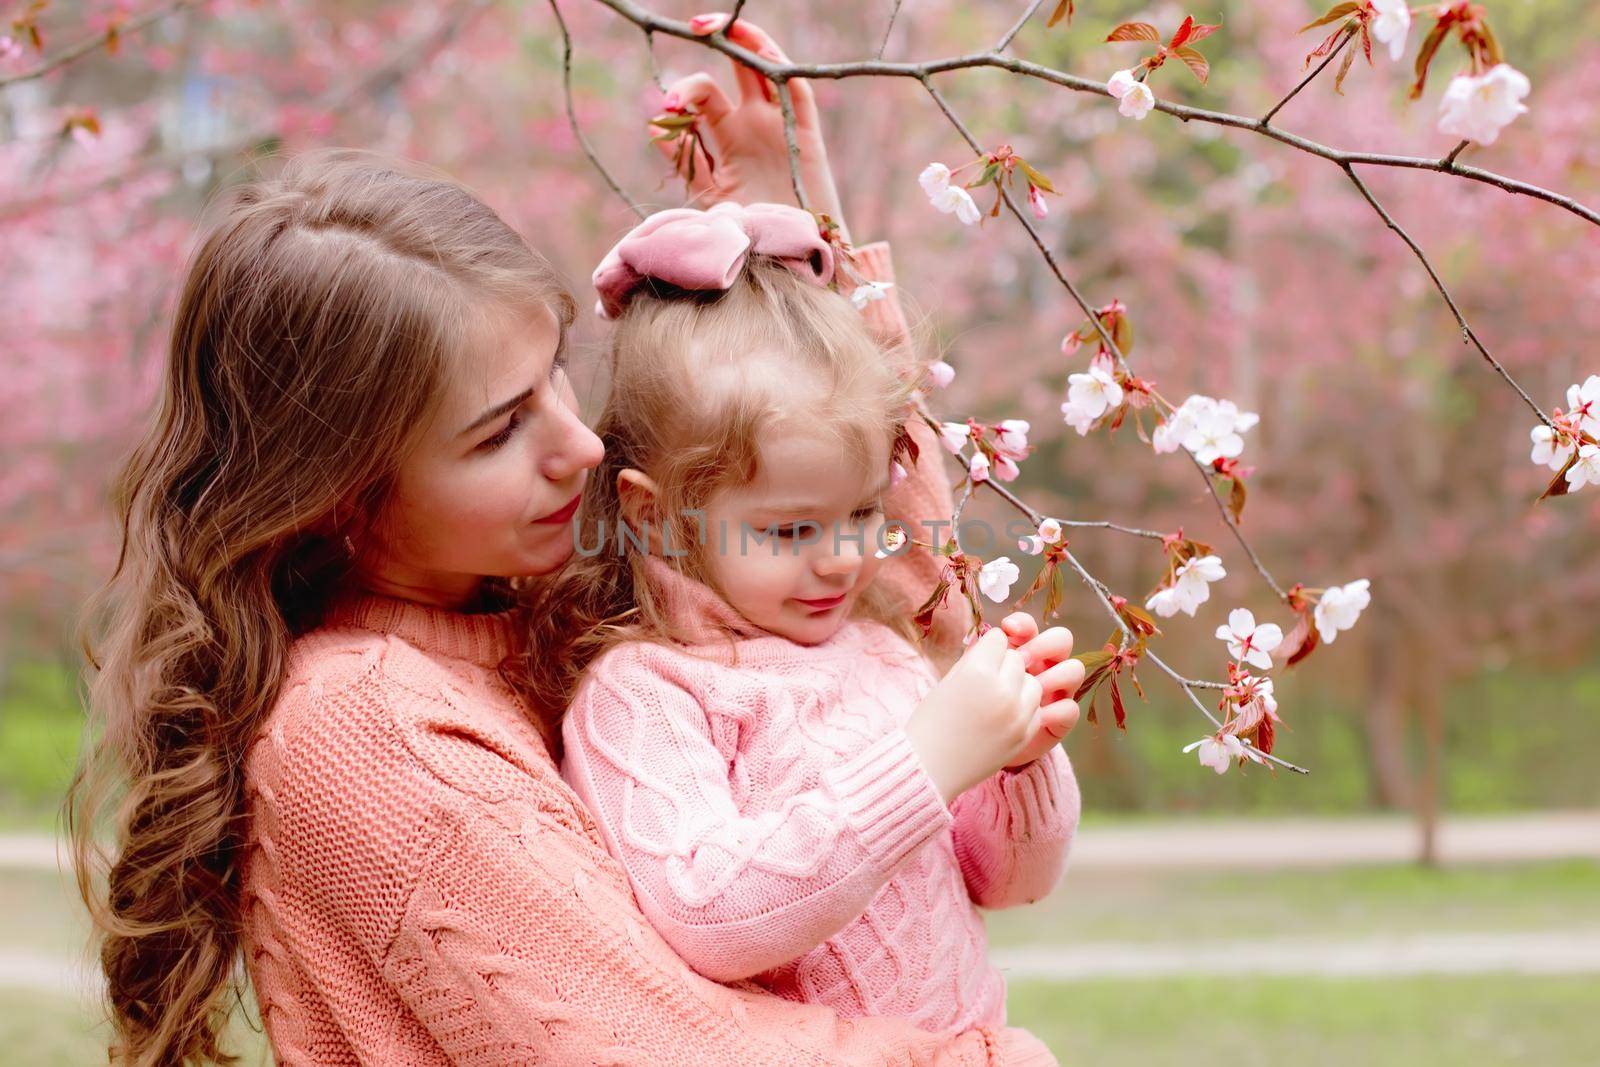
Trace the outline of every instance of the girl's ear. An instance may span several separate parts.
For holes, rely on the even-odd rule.
[[[640,540],[647,541],[651,554],[664,555],[662,520],[659,510],[659,493],[657,485],[649,476],[634,468],[624,468],[617,473],[617,491],[622,515],[628,526]]]

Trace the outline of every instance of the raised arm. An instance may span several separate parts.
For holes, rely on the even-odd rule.
[[[802,956],[859,916],[905,857],[951,823],[952,816],[904,730],[894,730],[852,757],[822,772],[820,786],[787,798],[773,808],[744,811],[735,803],[729,777],[735,741],[712,723],[698,699],[671,678],[672,663],[683,654],[649,645],[623,647],[597,663],[565,719],[563,775],[593,812],[611,852],[621,860],[646,915],[669,943],[702,974],[724,982],[744,978]]]
[[[950,525],[954,510],[950,462],[934,431],[920,418],[914,416],[906,425],[919,450],[917,461],[907,466],[907,477],[890,492],[885,502],[885,518],[904,523],[911,537],[920,542],[941,544],[953,534]],[[885,562],[876,579],[897,591],[913,612],[924,603],[946,571],[943,559],[918,544]],[[935,616],[923,648],[934,661],[945,667],[959,655],[972,622],[972,614],[968,600],[955,589]],[[883,299],[867,304],[862,314],[886,351],[910,344],[910,331],[896,288],[889,288]],[[868,280],[894,283],[894,274],[888,242],[875,242],[854,250],[857,269]],[[929,413],[920,393],[915,402],[920,413]]]

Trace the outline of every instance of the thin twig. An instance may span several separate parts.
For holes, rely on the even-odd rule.
[[[874,55],[874,59],[881,59],[889,41],[898,15],[904,0],[894,0],[889,18],[879,45]]]
[[[1323,71],[1351,40],[1357,32],[1353,24],[1346,29],[1342,38],[1317,67],[1313,70],[1259,120],[1259,125],[1265,127],[1280,110]]]
[[[1000,53],[1005,51],[1012,41],[1042,5],[1046,0],[1034,0],[1020,17],[997,42],[991,51],[995,53]]]
[[[791,88],[786,78],[777,82],[777,89],[782,115],[791,179],[798,204],[803,209],[807,211],[811,210],[804,188],[800,168],[800,151],[796,134],[796,118],[793,105]]]
[[[1464,342],[1471,342],[1490,365],[1516,392],[1542,422],[1551,429],[1555,428],[1550,418],[1522,387],[1512,377],[1498,360],[1493,357],[1466,321],[1450,293],[1421,248],[1403,227],[1395,221],[1349,164],[1345,164],[1342,168],[1356,187],[1389,228],[1395,232],[1414,253],[1425,269],[1458,323]]]
[[[37,79],[83,56],[105,47],[114,38],[119,40],[139,33],[154,24],[194,4],[195,0],[175,0],[164,6],[89,37],[56,53],[28,70],[0,79],[0,90],[17,83]]]
[[[600,160],[580,127],[572,91],[572,39],[557,0],[549,0],[549,5],[559,28],[563,44],[562,66],[565,107],[572,133],[586,156],[610,188],[624,201],[637,217],[644,218],[646,213],[611,174]]]

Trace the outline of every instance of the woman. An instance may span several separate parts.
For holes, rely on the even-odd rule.
[[[510,578],[553,573],[572,553],[571,509],[602,447],[580,420],[563,368],[573,301],[540,259],[494,213],[451,182],[341,156],[295,160],[280,178],[245,188],[198,250],[180,299],[158,421],[118,481],[124,553],[102,601],[91,700],[103,727],[71,797],[80,886],[99,924],[119,1062],[148,1065],[224,1059],[218,1040],[242,954],[274,1052],[283,1063],[1053,1064],[1038,1041],[1014,1029],[930,1036],[897,1019],[842,1020],[828,1011],[710,982],[686,967],[643,921],[622,873],[553,763],[556,712],[528,707],[498,673],[528,627]],[[736,107],[701,73],[673,87],[708,115],[724,196],[780,198],[789,186],[777,107],[747,69]],[[810,93],[796,83],[806,176],[815,204],[839,215]],[[103,890],[92,876],[96,813],[114,809],[119,837]],[[752,26],[734,25],[731,36],[776,56],[776,46]]]

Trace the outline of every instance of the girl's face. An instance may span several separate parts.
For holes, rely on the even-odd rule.
[[[877,442],[870,456],[851,455],[838,442],[803,433],[774,431],[760,442],[759,477],[751,483],[717,492],[706,506],[708,565],[725,599],[751,623],[801,644],[814,644],[829,639],[848,618],[861,590],[870,583],[881,562],[875,557],[884,523],[881,501],[889,486],[889,442]]]
[[[470,602],[486,576],[508,577],[544,574],[557,569],[573,553],[572,516],[589,471],[602,459],[602,444],[578,417],[576,399],[565,372],[564,338],[555,314],[543,308],[533,319],[505,329],[451,372],[435,418],[400,468],[393,494],[375,528],[373,544],[357,546],[364,583],[377,592],[456,608]]]

